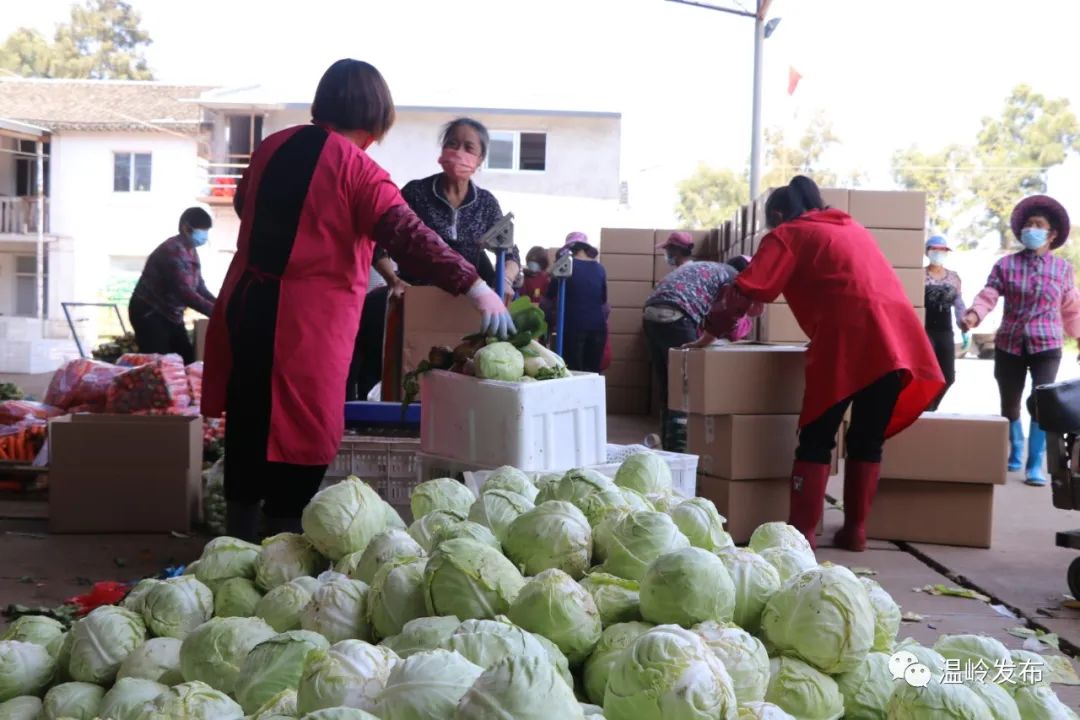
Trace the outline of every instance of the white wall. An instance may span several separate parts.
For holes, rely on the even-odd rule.
[[[201,182],[197,173],[197,143],[196,138],[155,133],[83,133],[65,132],[53,136],[51,164],[51,228],[53,233],[69,236],[75,240],[73,249],[76,272],[72,296],[59,299],[86,302],[97,300],[109,281],[109,256],[146,256],[160,243],[175,233],[180,212],[194,204]],[[151,191],[143,193],[113,193],[113,152],[152,153]]]
[[[482,171],[476,178],[477,183],[497,194],[501,191],[598,199],[618,199],[621,144],[619,118],[593,117],[492,114],[477,113],[470,115],[494,131],[547,132],[547,169],[543,172]],[[459,115],[455,113],[400,111],[396,122],[386,140],[372,148],[371,155],[388,170],[399,185],[440,172],[437,160],[440,151],[439,134],[443,125]],[[264,133],[268,134],[287,127],[308,122],[310,118],[308,110],[292,110],[269,113]]]

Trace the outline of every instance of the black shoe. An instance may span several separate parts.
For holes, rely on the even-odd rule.
[[[226,535],[250,542],[259,542],[258,526],[260,513],[258,504],[245,504],[237,502],[226,502]]]

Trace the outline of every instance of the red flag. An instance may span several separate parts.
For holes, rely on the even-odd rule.
[[[790,66],[789,67],[788,94],[793,95],[799,82],[803,77],[797,70]]]

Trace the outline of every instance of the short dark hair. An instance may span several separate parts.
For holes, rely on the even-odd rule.
[[[725,262],[726,264],[733,268],[737,273],[741,273],[749,264],[748,259],[743,256],[737,256]]]
[[[207,211],[200,207],[191,207],[183,211],[179,219],[178,228],[182,229],[185,224],[194,229],[210,229],[212,226],[212,217]]]
[[[797,218],[809,211],[826,209],[818,185],[808,177],[799,175],[792,178],[788,185],[777,189],[771,194],[766,202],[765,209],[766,224],[770,228],[774,228],[780,224]]]
[[[380,72],[371,64],[353,59],[342,59],[331,65],[324,73],[318,85],[311,109],[313,122],[328,124],[339,130],[362,130],[368,132],[377,140],[381,140],[391,128],[396,118],[395,108],[389,87]]]
[[[490,134],[487,128],[480,122],[472,118],[464,117],[460,117],[446,124],[443,129],[440,136],[440,147],[445,148],[449,141],[451,136],[458,128],[467,127],[473,130],[479,135],[481,146],[481,158],[486,158],[490,141]]]
[[[693,252],[693,246],[678,245],[672,244],[665,247],[665,252],[678,256],[685,257],[691,257]]]
[[[549,265],[549,259],[547,250],[544,248],[539,246],[535,246],[529,250],[526,256],[526,262],[536,262],[540,265],[541,269],[546,269]]]

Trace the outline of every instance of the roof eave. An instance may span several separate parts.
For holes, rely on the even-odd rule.
[[[43,140],[49,136],[50,130],[47,128],[11,119],[0,118],[0,135],[25,140]]]

